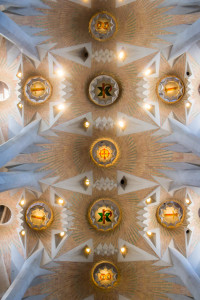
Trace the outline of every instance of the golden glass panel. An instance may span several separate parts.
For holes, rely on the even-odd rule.
[[[115,18],[109,13],[105,11],[104,11],[96,14],[92,17],[89,23],[89,30],[93,38],[99,41],[105,41],[109,39],[114,35],[117,30],[117,22]]]
[[[174,201],[167,201],[163,203],[158,207],[157,212],[157,218],[160,224],[168,228],[174,228],[178,226],[183,222],[184,216],[184,210],[182,206],[177,202],[173,200]]]
[[[159,81],[156,89],[158,98],[168,104],[173,104],[181,100],[184,95],[185,89],[184,85],[181,79],[176,76],[166,76],[159,80]]]
[[[100,288],[106,289],[114,287],[117,283],[119,278],[119,273],[117,268],[113,263],[105,261],[103,261],[98,263],[93,267],[92,272],[92,279],[95,285]]]
[[[89,221],[92,226],[96,229],[102,231],[108,231],[113,229],[120,223],[121,219],[121,213],[120,209],[117,204],[117,203],[112,200],[108,199],[99,199],[93,203],[89,209],[88,216]]]
[[[119,155],[119,151],[118,147],[116,143],[110,139],[99,139],[93,143],[90,149],[90,154],[93,160],[98,166],[107,167],[108,167],[114,164],[117,160]]]
[[[50,225],[53,220],[53,213],[50,207],[45,203],[41,201],[35,201],[37,202],[33,202],[27,209],[25,215],[26,221],[29,226],[30,227],[35,230],[43,230],[50,226]]]
[[[30,78],[26,81],[26,82],[24,86],[24,94],[26,98],[31,104],[36,105],[41,104],[48,100],[50,97],[52,92],[52,88],[50,82],[41,76],[35,76]]]
[[[35,82],[32,84],[31,83],[30,89],[31,93],[33,96],[38,98],[44,95],[46,91],[46,87],[43,82],[37,81]]]

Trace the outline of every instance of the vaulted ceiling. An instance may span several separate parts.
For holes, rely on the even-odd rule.
[[[65,300],[98,300],[109,299],[118,300],[200,299],[200,129],[200,0],[0,0],[0,253],[0,296],[2,300]]]

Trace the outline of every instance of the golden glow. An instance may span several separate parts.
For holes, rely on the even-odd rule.
[[[124,246],[120,248],[120,251],[123,256],[125,256],[127,253],[127,248],[124,244]]]
[[[125,127],[125,122],[123,120],[119,120],[118,124],[121,129],[124,129]]]
[[[144,74],[145,76],[149,76],[151,73],[151,69],[146,69],[148,70],[145,70]]]
[[[65,233],[66,232],[60,232],[60,237],[64,237]]]
[[[85,121],[83,125],[84,125],[85,128],[89,128],[90,124],[89,121]]]
[[[151,105],[147,103],[144,105],[144,107],[146,110],[150,110],[151,109]]]
[[[56,71],[56,75],[60,77],[63,77],[64,75],[65,74],[63,69],[62,68],[58,68]]]
[[[84,181],[84,183],[87,187],[88,186],[90,185],[90,181],[87,177]]]
[[[121,50],[118,54],[118,58],[121,62],[122,61],[125,59],[126,55],[126,54],[124,50]]]
[[[187,107],[185,108],[190,108],[191,104],[190,102],[186,102],[185,106]]]
[[[23,108],[23,104],[21,103],[19,103],[18,106],[21,110]]]
[[[58,203],[59,205],[63,205],[64,204],[64,200],[60,198],[59,200],[58,198]]]
[[[22,236],[25,236],[25,230],[22,230],[21,233]]]
[[[18,78],[22,78],[23,75],[22,72],[18,72],[17,75]]]
[[[188,203],[188,206],[191,202],[190,199],[186,198],[185,201],[187,205]]]
[[[84,252],[87,256],[88,255],[91,253],[91,248],[87,246],[86,246],[84,250]]]
[[[22,207],[25,203],[25,200],[23,199],[21,199],[20,204]]]
[[[147,231],[146,235],[147,234],[150,238],[152,236],[152,232],[151,231]]]
[[[146,199],[146,203],[149,204],[150,204],[152,199],[150,197]]]
[[[58,110],[59,110],[61,111],[65,109],[65,105],[62,103],[57,106]]]

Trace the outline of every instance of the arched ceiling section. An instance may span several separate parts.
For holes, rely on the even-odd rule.
[[[200,35],[199,24],[199,1],[153,0],[0,0],[0,209],[0,296],[2,300],[62,300],[66,299],[83,300],[178,299],[182,300],[191,299],[199,300],[199,228],[200,224],[199,143],[200,82],[199,39]],[[8,220],[9,208],[12,217]]]

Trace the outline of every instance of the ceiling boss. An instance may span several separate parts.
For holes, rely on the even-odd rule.
[[[157,85],[157,87],[156,89],[158,98],[168,104],[173,104],[181,100],[184,95],[185,91],[185,88],[183,83],[181,79],[176,76],[165,76],[164,78],[160,79],[160,80]]]
[[[32,77],[27,80],[24,87],[24,94],[26,98],[30,103],[34,105],[41,104],[47,101],[50,97],[52,93],[52,88],[50,82],[44,78],[40,76],[34,76],[36,77]]]
[[[119,151],[118,147],[116,143],[110,139],[99,139],[93,143],[90,150],[90,154],[94,162],[99,166],[108,167],[114,164],[117,160],[119,155]]]
[[[108,231],[113,229],[120,223],[121,217],[121,212],[118,206],[113,200],[107,199],[99,199],[92,204],[89,210],[88,215],[90,224],[96,229],[102,231]]]
[[[97,263],[92,270],[92,279],[94,283],[97,287],[105,289],[114,287],[117,283],[119,276],[117,268],[113,263],[105,261],[103,261],[98,263]]]
[[[182,223],[184,219],[185,212],[183,207],[177,202],[173,200],[174,201],[167,201],[163,203],[158,207],[157,212],[157,218],[159,223],[163,226],[169,228],[175,228],[182,224]]]
[[[109,13],[105,11],[106,12],[100,12],[94,15],[91,19],[89,23],[89,31],[94,39],[98,40],[99,41],[105,41],[109,39],[113,36],[117,29],[117,22],[115,18]]]
[[[101,75],[96,77],[95,77],[91,82],[89,86],[89,96],[92,102],[93,102],[97,105],[103,106],[107,106],[113,104],[117,99],[119,95],[119,86],[115,79],[110,76],[106,75]]]
[[[53,213],[50,207],[45,203],[41,201],[36,201],[29,206],[26,211],[25,216],[26,221],[30,228],[34,229],[35,230],[43,230],[50,226],[53,220]]]

